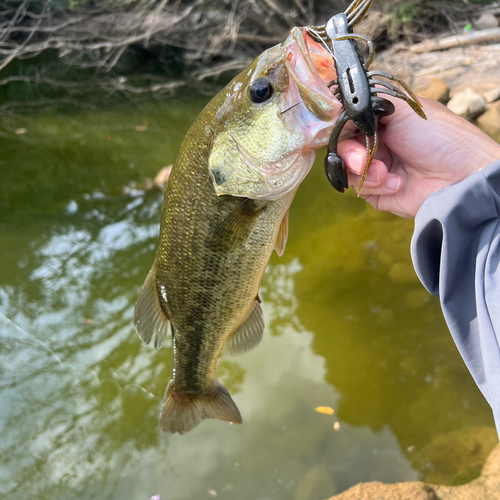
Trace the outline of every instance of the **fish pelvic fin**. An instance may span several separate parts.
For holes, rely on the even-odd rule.
[[[161,305],[154,277],[154,267],[149,272],[143,285],[135,307],[134,324],[136,332],[139,337],[145,344],[149,344],[154,336],[154,348],[160,348],[168,332],[170,323],[168,316]]]
[[[275,251],[280,258],[284,253],[288,237],[289,219],[289,214],[290,210],[288,210],[285,215],[281,223],[277,239],[275,246]]]
[[[256,348],[262,340],[264,331],[264,324],[263,313],[260,304],[260,299],[257,298],[254,303],[253,309],[248,317],[227,341],[224,347],[224,353],[235,356],[243,354]]]
[[[179,392],[174,389],[173,381],[170,381],[167,387],[160,417],[160,423],[163,430],[167,432],[184,434],[196,427],[201,421],[208,418],[217,419],[237,424],[242,424],[242,417],[236,405],[225,387],[217,381],[215,387],[211,390],[199,395],[185,394]]]

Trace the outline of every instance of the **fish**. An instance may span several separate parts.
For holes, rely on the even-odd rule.
[[[258,291],[273,250],[283,255],[288,235],[289,209],[299,186],[312,167],[318,149],[326,145],[332,128],[342,110],[342,105],[329,89],[326,83],[336,78],[332,56],[322,45],[310,38],[305,28],[293,28],[284,42],[263,52],[207,104],[186,134],[166,184],[161,216],[160,239],[153,265],[145,281],[136,304],[134,322],[137,334],[144,343],[159,348],[170,330],[172,335],[173,371],[162,405],[160,423],[165,432],[185,434],[207,417],[240,424],[243,418],[230,395],[216,377],[216,363],[222,351],[234,355],[242,354],[256,347],[263,338],[264,322]]]

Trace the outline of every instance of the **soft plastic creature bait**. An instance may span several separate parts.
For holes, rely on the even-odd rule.
[[[378,94],[384,94],[399,98],[407,102],[420,117],[427,119],[418,99],[406,83],[388,73],[380,71],[371,71],[367,69],[373,61],[375,54],[373,44],[367,37],[352,32],[354,26],[365,16],[371,5],[373,0],[354,0],[345,11],[332,17],[325,26],[313,26],[308,28],[312,37],[321,42],[331,50],[335,65],[337,78],[328,84],[334,94],[343,104],[344,110],[333,128],[330,136],[325,164],[325,172],[332,186],[341,193],[348,188],[348,179],[345,165],[337,150],[338,141],[342,130],[350,119],[366,139],[366,160],[359,187],[358,197],[362,189],[368,170],[377,150],[378,144],[377,128],[379,119],[393,113],[395,109],[393,103]],[[359,50],[356,40],[362,40],[367,44],[369,51],[368,60],[364,60]],[[388,82],[379,78],[396,82],[403,90]],[[373,146],[370,145],[373,137]]]

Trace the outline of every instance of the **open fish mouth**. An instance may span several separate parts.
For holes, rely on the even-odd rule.
[[[326,144],[329,131],[343,109],[340,102],[332,93],[327,84],[336,78],[333,56],[327,47],[313,40],[307,33],[307,28],[293,28],[288,38],[284,43],[285,53],[285,65],[290,78],[288,91],[284,96],[282,106],[282,114],[293,107],[299,107],[303,109],[294,110],[294,115],[308,135],[313,147],[319,147]]]
[[[328,47],[321,45],[309,36],[306,28],[294,28],[284,42],[267,50],[228,86],[225,103],[229,103],[231,111],[223,128],[213,140],[209,161],[212,182],[217,196],[228,195],[271,201],[276,200],[297,188],[312,167],[318,149],[328,144],[329,136],[343,109],[341,102],[331,92],[328,83],[336,79],[335,62]],[[251,93],[251,85],[264,77],[277,90],[265,101],[254,100]],[[244,104],[249,108],[240,120],[230,118]],[[239,89],[243,81],[248,92],[248,99],[243,100]]]

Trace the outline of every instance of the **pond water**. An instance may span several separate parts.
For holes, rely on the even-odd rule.
[[[351,193],[341,196],[328,184],[319,160],[303,184],[291,209],[289,242],[284,257],[273,256],[261,288],[266,326],[265,339],[257,350],[238,358],[223,357],[218,364],[219,378],[231,393],[245,420],[241,427],[209,420],[184,436],[164,434],[158,424],[159,407],[173,366],[170,344],[157,351],[140,343],[132,328],[133,309],[139,289],[152,263],[157,243],[162,193],[142,188],[142,183],[174,160],[184,133],[208,99],[178,98],[154,104],[87,111],[34,113],[3,118],[0,137],[0,498],[149,500],[158,493],[165,500],[216,498],[246,500],[321,500],[364,480],[392,482],[418,479],[455,485],[474,479],[497,440],[491,413],[461,360],[444,323],[437,300],[425,291],[414,274],[408,252],[413,222],[374,211]],[[319,405],[334,408],[333,416],[314,412]]]

